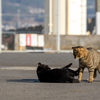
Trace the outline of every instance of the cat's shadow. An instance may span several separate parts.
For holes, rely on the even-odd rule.
[[[41,82],[37,79],[14,79],[10,80],[7,80],[7,82],[19,82],[32,83],[39,83]]]
[[[82,80],[81,83],[90,83],[86,80]],[[95,82],[100,82],[100,80],[93,80],[92,84],[93,82],[97,83]]]
[[[37,79],[9,79],[11,80],[7,80],[7,82],[21,82],[24,83],[22,82],[27,83],[39,83],[41,82]],[[88,81],[87,80],[83,80],[79,83],[88,83]],[[96,82],[94,83],[99,82],[100,82],[100,80],[95,80],[92,82]]]

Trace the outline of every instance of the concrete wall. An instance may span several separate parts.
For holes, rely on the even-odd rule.
[[[61,46],[60,44],[61,50],[72,50],[70,49],[74,46],[82,45],[80,46],[89,47],[94,47],[96,49],[100,49],[100,35],[63,35],[59,36],[62,38],[60,38],[61,42],[60,40]],[[56,50],[57,45],[56,44],[57,39],[56,35],[49,35],[45,34],[44,37],[44,46],[45,44],[44,49],[47,49]],[[19,50],[20,49],[19,44],[19,34],[16,34],[15,37],[14,43],[15,45],[14,46],[15,50]],[[22,47],[24,48],[20,48],[23,50],[25,50],[25,47]]]
[[[65,50],[69,49],[70,50],[73,46],[77,46],[80,45],[86,47],[93,47],[97,49],[100,49],[100,35],[87,35],[89,36],[85,35],[80,36],[82,35],[74,35],[76,36],[70,35],[62,35],[61,38],[61,42],[60,40],[61,44],[60,47],[61,45],[61,50]],[[45,40],[45,44],[44,48],[51,48],[52,50],[56,50],[56,46],[57,48],[56,43],[56,38],[57,40],[56,35],[44,35],[44,40],[45,38],[44,42]]]

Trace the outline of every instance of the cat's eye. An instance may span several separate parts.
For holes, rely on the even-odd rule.
[[[76,53],[79,51],[75,50]]]

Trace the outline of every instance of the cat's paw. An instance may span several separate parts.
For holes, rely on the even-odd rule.
[[[87,79],[88,82],[91,83],[94,81],[92,80]]]
[[[79,80],[80,83],[81,81],[81,79],[77,79]]]

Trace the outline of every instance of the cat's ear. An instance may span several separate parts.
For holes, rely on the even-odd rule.
[[[39,66],[43,65],[39,62],[38,65]]]
[[[72,47],[72,49],[75,49],[75,47]]]

